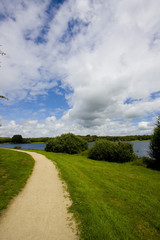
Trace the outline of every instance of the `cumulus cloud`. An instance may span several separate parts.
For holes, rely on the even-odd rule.
[[[1,71],[1,94],[6,95],[12,100],[30,99],[41,94],[47,94],[48,90],[54,88],[57,95],[62,94],[57,87],[60,80],[61,88],[72,90],[65,97],[70,109],[64,112],[61,119],[50,116],[42,121],[33,123],[28,120],[26,125],[12,121],[8,121],[8,129],[22,129],[27,137],[33,129],[35,136],[41,128],[41,135],[56,135],[63,132],[73,131],[78,134],[117,135],[151,133],[154,126],[145,119],[158,113],[160,108],[160,98],[158,94],[154,98],[152,94],[160,91],[160,70],[159,66],[160,60],[160,2],[147,0],[137,1],[121,0],[123,1],[109,0],[93,1],[87,0],[65,1],[56,8],[52,8],[48,14],[50,0],[39,2],[33,0],[26,2],[14,0],[14,5],[9,0],[0,2],[0,7],[3,14],[3,21],[1,21],[1,43],[7,53]],[[133,123],[136,118],[140,119],[138,123]],[[9,8],[5,7],[7,1]],[[39,111],[44,113],[44,108]],[[133,100],[127,103],[127,99]]]
[[[98,19],[95,24],[89,24],[86,44],[84,49],[72,57],[67,66],[70,72],[67,80],[75,89],[73,98],[74,106],[70,112],[71,118],[74,117],[80,120],[84,123],[90,124],[90,120],[95,123],[97,118],[103,119],[108,117],[113,118],[117,117],[132,118],[148,115],[149,110],[158,109],[159,103],[159,99],[156,101],[157,105],[149,99],[150,94],[160,89],[159,74],[160,74],[159,67],[160,56],[159,51],[159,43],[154,46],[150,46],[153,41],[153,37],[158,28],[159,20],[158,15],[159,11],[156,4],[152,4],[148,2],[148,5],[136,2],[136,4],[128,4],[128,1],[123,1],[115,6],[111,4],[112,8],[104,4],[99,6]],[[136,98],[142,98],[144,101],[134,104],[124,105],[124,101],[129,97]],[[93,50],[87,48],[88,41],[95,44]],[[104,29],[104,23],[106,23],[106,27]],[[110,16],[111,20],[107,18]],[[72,71],[73,67],[75,71]]]
[[[103,136],[108,135],[114,135],[118,136],[125,135],[139,135],[150,134],[154,127],[153,123],[147,122],[139,122],[137,127],[137,125],[129,121],[125,122],[121,120],[112,121],[109,119],[107,119],[102,123],[98,125],[98,124],[92,128],[87,128],[81,124],[79,124],[75,121],[70,121],[67,117],[62,119],[57,120],[54,115],[43,120],[27,120],[16,123],[14,120],[8,121],[1,119],[2,126],[1,127],[2,136],[6,136],[11,137],[16,134],[21,134],[25,137],[52,137],[61,135],[62,133],[66,133],[71,132],[75,134],[82,135],[88,135],[86,134],[95,135],[99,135]]]
[[[148,124],[150,123],[147,122],[140,122],[138,125],[139,129],[142,129],[143,130],[148,128]]]

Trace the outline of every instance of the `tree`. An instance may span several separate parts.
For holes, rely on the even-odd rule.
[[[4,55],[6,55],[6,53],[0,50],[0,54],[3,56]]]
[[[12,138],[12,143],[22,143],[23,141],[23,139],[21,135],[14,135]]]
[[[3,98],[7,100],[9,99],[4,96],[0,95],[0,98]]]
[[[155,129],[154,127],[154,132],[152,138],[151,137],[150,148],[150,156],[155,160],[155,164],[157,168],[160,168],[160,116],[159,114],[158,119],[156,125]]]
[[[83,151],[88,149],[88,145],[87,141],[86,141],[79,137],[71,133],[67,133],[69,134],[62,134],[62,135],[55,138],[47,142],[45,150],[49,152],[61,152],[71,154],[75,154]]]
[[[9,99],[5,97],[1,95],[0,94],[0,98],[3,98],[7,100]],[[0,128],[2,126],[0,123]]]
[[[7,54],[0,49],[0,55],[4,56],[5,55]],[[0,46],[1,46],[1,45],[0,44]]]

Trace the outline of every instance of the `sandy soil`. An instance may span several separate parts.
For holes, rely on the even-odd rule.
[[[76,225],[74,221],[70,222],[72,215],[67,212],[67,208],[71,203],[68,197],[63,196],[67,194],[65,194],[62,182],[59,178],[57,170],[53,163],[44,156],[40,154],[28,152],[35,160],[35,164],[33,172],[26,185],[19,195],[12,200],[10,205],[3,215],[0,220],[0,239],[3,240],[77,240],[78,238],[76,234]]]

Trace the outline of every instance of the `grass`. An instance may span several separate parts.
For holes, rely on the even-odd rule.
[[[80,234],[80,240],[148,240],[160,240],[160,172],[149,169],[129,163],[122,164],[91,160],[84,155],[72,155],[57,153],[53,153],[37,150],[31,150],[43,154],[54,162],[60,170],[61,178],[67,183],[69,192],[73,202],[70,211],[73,212],[79,224]],[[32,157],[24,153],[0,149],[0,211],[5,208],[9,202],[20,190],[24,185],[29,175],[31,174],[34,163]]]
[[[86,156],[76,155],[72,155],[57,153],[53,153],[42,151],[35,151],[45,155],[48,158],[55,162],[60,171],[62,179],[67,183],[69,192],[73,202],[70,211],[73,212],[77,219],[80,223],[79,227],[81,232],[80,239],[87,240],[130,240],[134,239],[141,240],[160,240],[160,172],[145,168],[142,166],[137,166],[130,163],[121,164],[90,160]]]
[[[32,157],[29,155],[25,153],[13,151],[5,149],[0,149],[0,215],[2,214],[2,210],[4,210],[5,209],[12,198],[19,193],[19,192],[24,186],[28,178],[32,171],[34,165],[34,161]]]

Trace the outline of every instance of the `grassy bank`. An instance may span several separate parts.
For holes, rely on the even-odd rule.
[[[76,155],[70,155],[58,153],[50,153],[43,151],[36,151],[43,154],[56,163],[61,173],[61,177],[66,181],[73,203],[72,207],[70,209],[81,223],[80,225],[81,235],[81,239],[86,240],[130,240],[134,239],[141,240],[160,240],[160,172],[147,169],[141,166],[136,166],[131,163],[122,164],[96,161],[88,159],[84,156]]]
[[[9,202],[14,196],[18,194],[18,193],[24,186],[28,178],[32,171],[34,165],[34,161],[32,157],[29,155],[25,153],[17,152],[5,149],[0,149],[0,215],[2,212],[2,210],[6,208]]]

